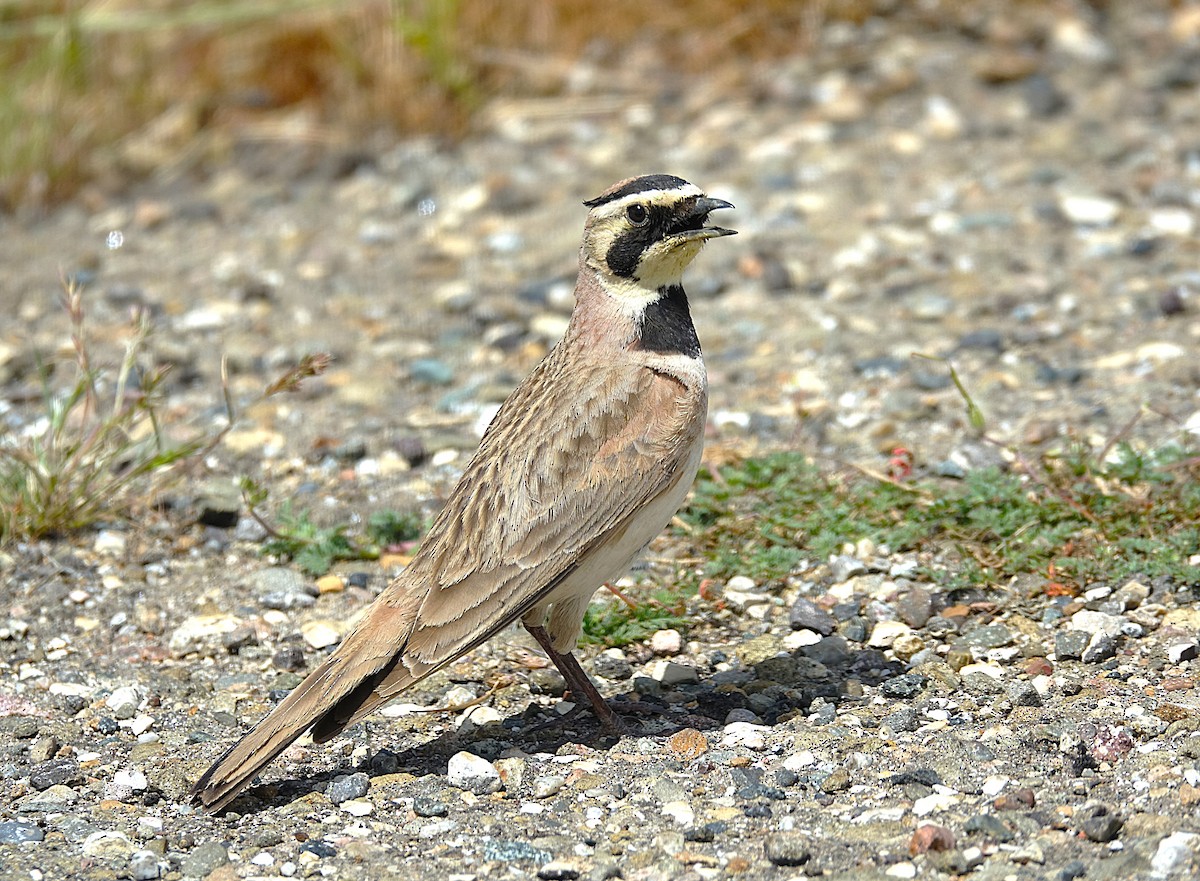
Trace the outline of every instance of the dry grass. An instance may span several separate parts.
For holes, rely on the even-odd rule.
[[[637,88],[646,75],[645,61],[688,74],[800,51],[817,25],[828,16],[861,18],[878,5],[870,0],[692,0],[675,3],[649,3],[639,0],[257,0],[0,0],[0,132],[0,210],[49,204],[71,194],[87,181],[120,181],[175,165],[217,160],[237,142],[278,139],[350,146],[372,132],[460,135],[469,130],[474,111],[492,97],[555,94],[564,90],[573,60],[585,56],[613,77],[596,88]]]

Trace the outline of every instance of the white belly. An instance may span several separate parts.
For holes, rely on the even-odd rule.
[[[703,440],[700,436],[674,482],[631,517],[625,529],[612,536],[581,561],[579,567],[543,603],[529,612],[524,619],[532,624],[541,624],[549,616],[548,631],[558,652],[566,652],[574,649],[582,632],[583,615],[593,594],[603,583],[614,580],[624,574],[649,542],[661,532],[679,509],[693,483],[701,461]]]

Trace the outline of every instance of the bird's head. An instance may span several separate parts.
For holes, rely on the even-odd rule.
[[[656,174],[637,177],[617,183],[599,196],[584,203],[590,210],[585,230],[581,256],[584,264],[595,270],[607,291],[630,307],[637,308],[658,297],[665,288],[679,284],[683,272],[708,239],[735,234],[734,230],[704,225],[711,211],[734,207],[726,201],[708,197],[695,185],[673,175]]]

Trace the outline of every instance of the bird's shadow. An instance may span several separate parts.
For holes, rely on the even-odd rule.
[[[905,672],[901,663],[887,660],[882,651],[850,645],[839,636],[822,639],[820,652],[806,648],[760,660],[735,671],[716,672],[666,692],[649,678],[637,677],[623,684],[626,690],[608,702],[617,709],[635,693],[644,719],[633,723],[627,734],[664,740],[686,728],[709,731],[722,729],[733,710],[747,710],[769,727],[808,713],[818,698],[823,700],[830,717],[837,706],[862,699],[847,684],[878,685]],[[282,805],[327,788],[336,778],[361,771],[371,776],[405,772],[415,777],[445,776],[450,757],[465,749],[493,761],[512,748],[528,753],[557,753],[570,745],[580,745],[603,753],[621,742],[621,738],[605,732],[590,711],[559,718],[553,707],[533,703],[498,722],[469,730],[448,730],[404,749],[377,748],[356,765],[282,779],[250,788],[232,804],[238,812],[254,812],[270,805]],[[370,743],[398,735],[390,722],[384,732],[379,724],[368,720],[348,730],[347,735]],[[647,703],[658,710],[644,716]]]

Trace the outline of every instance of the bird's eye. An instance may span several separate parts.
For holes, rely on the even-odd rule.
[[[633,204],[628,207],[626,213],[628,218],[634,225],[639,226],[644,225],[648,219],[648,210],[643,204]]]

